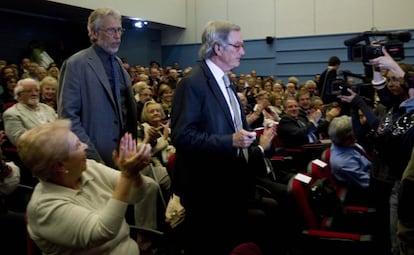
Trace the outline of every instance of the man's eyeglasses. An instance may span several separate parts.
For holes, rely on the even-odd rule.
[[[116,28],[112,28],[100,29],[101,30],[107,33],[107,34],[112,36],[116,34],[116,33],[120,33],[122,35],[125,31],[125,29],[120,27]]]
[[[235,49],[240,50],[240,48],[244,48],[244,44],[243,43],[237,44],[227,43],[227,45],[233,46]]]

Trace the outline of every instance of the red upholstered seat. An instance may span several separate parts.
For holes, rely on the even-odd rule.
[[[347,250],[348,254],[352,254],[355,250],[359,255],[363,249],[368,255],[373,246],[373,237],[369,229],[362,231],[356,226],[355,230],[352,230],[353,226],[359,224],[358,221],[353,222],[353,220],[358,218],[337,216],[325,216],[321,218],[317,216],[310,202],[310,191],[312,183],[315,181],[308,173],[302,174],[298,173],[296,177],[291,179],[288,185],[288,189],[298,209],[303,222],[302,233],[303,240],[306,240],[306,249],[309,253],[318,252],[318,254],[335,254],[336,252],[332,251],[332,246],[323,244],[328,243],[334,243],[335,249],[342,249]],[[358,210],[361,208],[349,208],[350,211],[345,207],[344,215],[348,214],[353,215],[352,210]],[[345,225],[345,229],[340,227]],[[309,179],[308,183],[305,179]],[[359,213],[354,215],[361,215]]]

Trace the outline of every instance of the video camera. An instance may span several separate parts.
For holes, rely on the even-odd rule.
[[[337,78],[331,82],[332,95],[345,95],[349,97],[350,93],[347,89],[350,89],[362,97],[362,98],[369,106],[373,106],[374,102],[375,90],[371,83],[371,79],[364,74],[355,74],[348,70],[339,71],[339,75],[343,76],[343,79]],[[356,83],[348,83],[348,78],[351,77],[359,79],[362,82]]]
[[[362,33],[355,37],[345,40],[344,43],[348,48],[348,59],[352,61],[362,61],[364,64],[370,60],[383,55],[382,48],[384,45],[387,51],[394,60],[399,61],[405,58],[403,43],[411,40],[411,33],[407,31],[386,32],[372,31],[367,31]],[[380,36],[384,38],[381,40],[370,40],[371,38]]]

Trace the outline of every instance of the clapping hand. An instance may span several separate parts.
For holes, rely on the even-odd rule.
[[[260,147],[261,145],[264,150],[268,150],[269,149],[274,138],[277,134],[277,126],[275,125],[271,126],[265,126],[264,129],[263,133],[260,137],[259,141]]]
[[[160,131],[160,130],[162,127],[163,126],[157,127],[150,126],[147,130],[145,137],[143,142],[146,143],[152,143],[150,142],[154,141],[161,136]]]
[[[148,144],[137,144],[135,140],[130,133],[126,133],[121,139],[119,148],[119,152],[114,151],[113,156],[114,160],[123,174],[126,174],[126,176],[131,177],[137,176],[140,170],[147,166],[151,161],[151,146]]]

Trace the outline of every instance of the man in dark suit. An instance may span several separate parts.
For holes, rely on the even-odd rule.
[[[91,13],[88,22],[88,32],[92,46],[75,54],[65,61],[61,69],[58,90],[58,113],[60,118],[67,118],[71,120],[73,132],[79,137],[81,141],[88,144],[87,156],[114,168],[116,167],[112,159],[112,151],[117,148],[123,133],[130,132],[135,138],[137,131],[137,111],[134,97],[131,88],[131,82],[129,74],[123,69],[121,60],[115,55],[120,46],[122,32],[121,15],[118,11],[105,8],[100,8]],[[111,61],[111,56],[115,62],[112,68]]]
[[[256,140],[256,133],[247,131],[249,127],[234,88],[228,92],[223,78],[230,70],[240,65],[240,59],[244,54],[243,41],[239,26],[223,21],[212,21],[207,24],[202,34],[202,43],[199,54],[201,58],[200,64],[196,67],[178,83],[175,93],[171,118],[172,142],[176,149],[175,166],[173,173],[173,192],[180,197],[186,212],[184,224],[184,246],[185,254],[193,255],[214,254],[222,255],[227,254],[239,243],[245,241],[245,237],[248,195],[249,191],[254,190],[254,178],[248,170],[246,158],[243,153]],[[237,107],[232,108],[230,100],[236,103]],[[205,233],[213,233],[213,236],[206,238]],[[237,121],[241,121],[242,127],[236,125]]]

